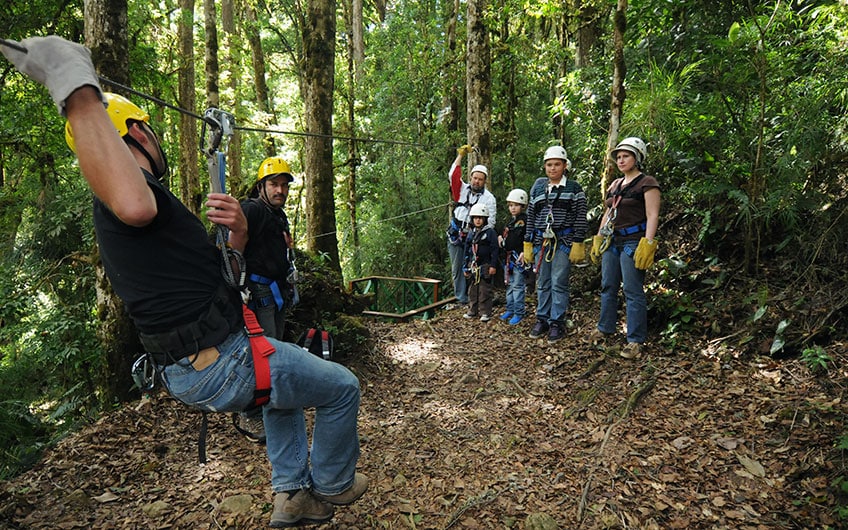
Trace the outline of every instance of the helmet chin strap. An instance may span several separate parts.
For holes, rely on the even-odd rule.
[[[155,178],[161,182],[168,174],[169,170],[169,166],[166,155],[157,141],[157,146],[163,165],[164,166],[160,168],[150,153],[134,138],[128,134],[124,137],[125,142],[133,146],[142,153],[149,163]]]

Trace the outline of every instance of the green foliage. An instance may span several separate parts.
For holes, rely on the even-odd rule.
[[[832,362],[832,358],[827,353],[825,349],[818,345],[809,348],[805,348],[802,352],[801,357],[803,361],[811,372],[815,374],[820,373],[827,372],[829,363]],[[848,435],[841,440],[840,444],[846,444],[846,448],[848,448]]]

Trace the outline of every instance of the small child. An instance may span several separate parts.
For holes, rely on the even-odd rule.
[[[499,249],[497,235],[493,228],[487,227],[489,214],[488,207],[482,204],[476,204],[471,207],[470,216],[472,224],[471,230],[466,238],[465,263],[464,273],[469,286],[469,309],[463,318],[475,318],[481,312],[480,320],[484,322],[491,320],[492,306],[492,285],[496,270]]]
[[[511,219],[504,229],[503,235],[498,237],[500,246],[505,252],[505,260],[504,279],[506,286],[506,311],[500,316],[501,320],[507,321],[511,325],[515,325],[521,322],[525,315],[525,302],[526,286],[525,275],[530,269],[525,267],[523,248],[523,242],[525,234],[526,216],[524,210],[528,201],[527,193],[521,189],[513,189],[508,195],[506,200]]]

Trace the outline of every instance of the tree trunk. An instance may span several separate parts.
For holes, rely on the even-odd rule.
[[[134,397],[131,369],[135,353],[143,351],[134,326],[125,310],[123,302],[117,296],[107,278],[97,250],[92,260],[95,265],[97,309],[99,324],[97,335],[106,357],[106,371],[101,382],[104,392],[103,402],[126,401]],[[125,85],[129,85],[129,52],[127,26],[127,2],[123,0],[86,0],[84,8],[85,32],[86,45],[92,50],[92,59],[98,74]]]
[[[195,118],[181,112],[179,121],[180,145],[179,154],[180,196],[181,200],[194,215],[199,215],[201,204],[201,199],[198,169],[198,137]],[[193,42],[194,0],[180,0],[180,15],[178,21],[178,44],[179,48],[178,89],[179,106],[194,113],[196,104],[195,91],[195,73],[193,55]]]
[[[352,259],[351,267],[353,276],[357,278],[361,276],[361,262],[359,252],[359,233],[357,219],[357,204],[358,200],[356,183],[359,160],[358,145],[356,139],[356,103],[358,74],[356,69],[362,64],[357,61],[357,46],[363,44],[355,39],[348,39],[347,59],[348,63],[348,72],[347,117],[349,129],[348,152],[349,169],[348,176],[348,194],[347,201],[352,237]],[[351,12],[349,21],[351,33],[356,34],[358,23],[361,41],[362,7],[362,0],[351,0]],[[359,12],[357,16],[357,3]]]
[[[252,63],[257,105],[260,111],[266,115],[273,116],[273,111],[270,107],[270,100],[266,77],[266,64],[258,27],[256,12],[253,6],[249,4],[245,6],[246,15],[245,32],[251,51],[251,57]],[[263,138],[264,153],[269,157],[275,155],[276,149],[273,135],[267,133]]]
[[[242,59],[241,52],[243,44],[235,22],[235,7],[232,0],[223,0],[221,7],[222,28],[224,33],[225,45],[228,54],[227,61],[229,69],[229,86],[233,95],[232,112],[237,118],[243,115],[241,102],[239,81],[242,77]],[[236,197],[242,196],[248,181],[242,178],[241,160],[242,156],[241,132],[236,129],[230,139],[227,148],[227,166],[229,178],[228,191]]]
[[[306,17],[301,31],[304,57],[301,85],[304,103],[304,120],[307,136],[304,141],[305,189],[306,246],[307,250],[326,259],[330,267],[341,273],[337,239],[334,194],[332,123],[334,78],[335,36],[335,0],[307,0],[306,5]]]
[[[354,70],[354,81],[358,84],[362,77],[362,72],[365,56],[365,48],[363,34],[364,29],[363,18],[363,0],[352,0],[352,17],[350,30],[352,35],[352,50]]]
[[[205,55],[206,103],[207,108],[210,107],[219,108],[220,104],[219,86],[218,82],[219,76],[218,47],[217,17],[215,0],[204,0]]]
[[[600,11],[594,3],[583,0],[577,0],[576,5],[578,24],[576,41],[575,68],[583,68],[591,65],[592,52],[601,36],[601,21],[605,19],[607,12],[605,7],[604,17],[600,16]]]
[[[468,156],[468,165],[483,164],[489,167],[491,163],[491,143],[490,132],[491,110],[491,66],[489,36],[485,23],[486,0],[469,0],[467,4],[467,27],[466,116],[469,143],[478,149],[477,156]],[[492,179],[487,179],[487,187],[491,187]]]
[[[614,44],[613,77],[611,91],[611,106],[609,130],[606,153],[610,153],[615,146],[618,139],[624,102],[626,95],[624,84],[626,76],[626,66],[624,58],[624,33],[626,29],[626,20],[627,0],[619,0],[614,15]],[[616,168],[615,163],[607,156],[605,160],[605,170],[600,181],[600,193],[603,200],[606,190],[614,175]]]

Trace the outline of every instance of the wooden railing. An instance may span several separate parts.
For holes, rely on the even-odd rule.
[[[455,296],[439,301],[439,289],[441,281],[428,278],[401,278],[378,276],[369,276],[349,281],[349,288],[351,292],[364,295],[372,294],[372,302],[368,310],[364,311],[362,315],[388,318],[404,321],[413,317],[432,318],[437,308],[456,300]]]

